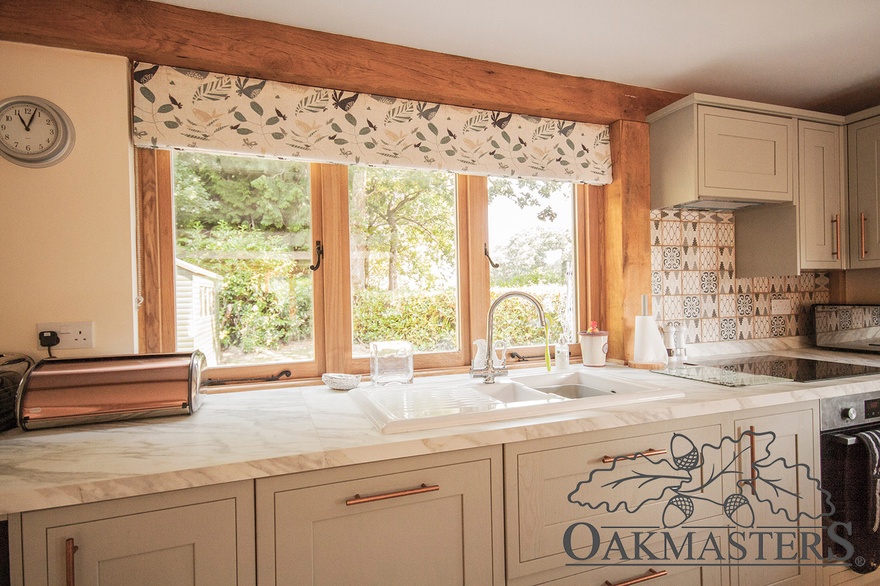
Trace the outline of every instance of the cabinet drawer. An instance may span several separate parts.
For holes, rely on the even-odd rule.
[[[509,488],[507,507],[508,557],[508,576],[516,577],[561,567],[572,561],[563,548],[564,534],[571,525],[578,522],[587,522],[598,529],[603,540],[609,539],[613,531],[602,528],[643,526],[662,527],[665,508],[675,493],[662,487],[684,482],[695,490],[704,484],[712,470],[721,470],[721,457],[717,450],[707,451],[703,464],[689,471],[677,469],[672,456],[680,457],[687,440],[699,448],[706,444],[718,445],[721,437],[720,424],[597,441],[586,435],[577,436],[582,443],[569,439],[570,445],[542,441],[507,445],[506,460],[510,468],[505,472]],[[696,498],[689,522],[718,514],[718,509]],[[721,482],[712,482],[692,494],[717,501],[721,494]],[[651,451],[667,450],[649,458],[630,459],[607,463],[604,459]],[[634,478],[647,470],[668,478],[644,483]],[[583,506],[568,499],[578,489],[580,495],[591,495],[589,506]],[[686,440],[677,439],[676,448],[670,449],[674,436],[683,436]],[[610,507],[601,503],[612,500]],[[592,484],[578,484],[589,479]]]
[[[443,584],[499,584],[503,581],[501,530],[500,448],[496,457],[434,466],[424,464],[438,461],[434,458],[353,467],[257,481],[259,584],[410,584],[424,582]],[[393,473],[402,466],[412,468]],[[493,463],[496,477],[493,490]]]
[[[532,576],[514,582],[514,586],[523,586],[527,584],[538,584],[550,586],[600,586],[632,584],[647,586],[720,586],[728,583],[728,567],[714,558],[711,552],[704,556],[699,553],[712,532],[716,540],[722,540],[726,523],[725,517],[716,517],[705,521],[700,525],[713,525],[714,529],[682,529],[670,531],[671,539],[678,544],[683,544],[686,534],[690,534],[694,548],[691,553],[683,562],[655,547],[653,552],[658,556],[667,556],[668,559],[648,560],[634,560],[628,563],[612,563],[560,578]],[[624,550],[634,557],[633,538],[621,539],[621,544]],[[686,552],[682,547],[682,554]]]
[[[796,139],[796,127],[793,119],[705,106],[698,106],[699,126],[698,143],[699,197],[734,197],[740,200],[770,201],[779,202],[793,200],[793,174]]]

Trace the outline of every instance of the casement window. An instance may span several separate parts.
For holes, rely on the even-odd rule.
[[[518,113],[471,108],[332,88],[313,87],[138,61],[132,68],[132,135],[137,151],[140,220],[141,348],[146,351],[188,349],[211,340],[218,363],[240,378],[270,376],[284,372],[303,379],[327,372],[368,372],[367,348],[371,341],[407,339],[416,346],[416,369],[463,369],[471,363],[475,339],[486,338],[486,316],[494,293],[511,288],[530,289],[544,299],[551,318],[551,341],[575,342],[575,332],[587,325],[587,314],[602,306],[595,293],[598,268],[599,214],[587,214],[585,204],[596,200],[586,187],[611,185],[611,127]],[[513,301],[504,301],[495,338],[509,337],[521,356],[543,356],[544,337]],[[212,321],[194,317],[193,306],[209,303],[213,289],[216,332],[205,334]],[[247,162],[207,152],[267,157]],[[588,215],[596,227],[587,238]]]
[[[574,211],[575,187],[572,183],[546,180],[523,180],[489,177],[488,182],[489,197],[488,212],[488,232],[490,256],[494,264],[490,271],[490,295],[492,299],[510,290],[521,290],[533,295],[541,302],[548,319],[548,336],[551,344],[561,340],[571,344],[577,340],[577,302]],[[546,333],[539,327],[521,328],[522,321],[535,322],[534,307],[517,297],[504,302],[512,306],[505,312],[499,312],[495,320],[497,338],[517,347],[543,345]]]
[[[585,186],[555,181],[490,178],[438,171],[312,163],[201,152],[138,150],[142,279],[141,344],[144,352],[202,350],[218,368],[216,378],[272,377],[287,369],[293,378],[310,379],[324,372],[368,372],[369,342],[404,338],[415,345],[417,370],[463,368],[470,364],[474,339],[486,337],[486,313],[493,298],[507,290],[525,290],[541,299],[550,318],[550,344],[563,337],[577,354],[577,331],[586,325]],[[495,340],[508,339],[510,350],[527,357],[543,357],[544,331],[532,326],[535,310],[507,300],[496,316]]]

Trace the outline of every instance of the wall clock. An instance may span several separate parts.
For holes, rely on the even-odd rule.
[[[73,147],[75,138],[74,128],[70,119],[62,109],[48,100],[31,96],[17,96],[0,100],[0,155],[13,163],[28,167],[45,167],[56,164],[68,156]]]

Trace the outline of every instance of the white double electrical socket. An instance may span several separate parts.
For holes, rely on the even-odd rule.
[[[57,332],[60,341],[53,349],[63,349],[94,348],[94,321],[87,321],[85,322],[46,322],[37,324],[37,333],[44,331],[53,331]]]
[[[787,315],[792,313],[792,304],[791,299],[787,297],[782,297],[784,298],[771,299],[771,315]]]

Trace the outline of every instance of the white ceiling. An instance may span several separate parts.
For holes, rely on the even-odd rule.
[[[162,0],[166,3],[525,67],[683,93],[697,92],[846,114],[880,103],[880,0],[329,0]]]

